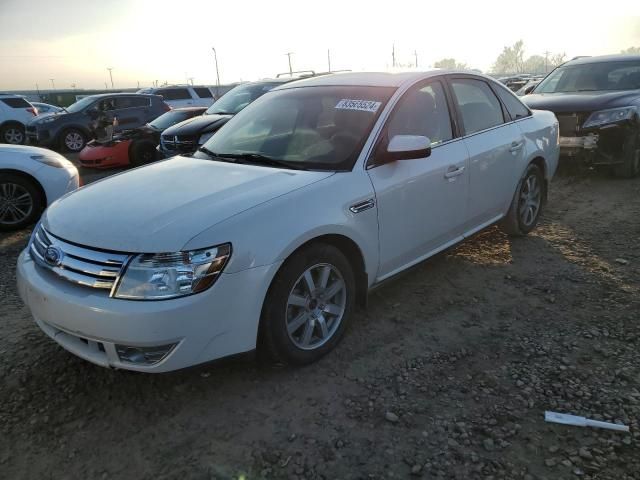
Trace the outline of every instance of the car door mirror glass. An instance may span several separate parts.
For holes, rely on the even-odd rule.
[[[431,142],[429,138],[425,136],[415,135],[394,135],[389,142],[386,152],[387,161],[416,159],[428,157],[431,153]]]

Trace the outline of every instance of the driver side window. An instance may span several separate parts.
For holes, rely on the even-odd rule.
[[[387,134],[389,142],[396,135],[417,135],[429,137],[432,147],[453,138],[450,116],[442,84],[438,81],[433,81],[426,85],[415,87],[405,93],[396,106],[390,120],[387,125]]]

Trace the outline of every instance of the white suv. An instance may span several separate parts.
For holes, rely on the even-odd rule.
[[[25,143],[25,126],[33,117],[37,115],[37,111],[34,106],[21,96],[13,94],[0,93],[0,143],[21,144]]]
[[[210,87],[204,86],[174,85],[155,88],[148,88],[140,90],[136,93],[153,94],[162,96],[165,103],[174,108],[197,106],[207,107],[213,104],[216,99]]]

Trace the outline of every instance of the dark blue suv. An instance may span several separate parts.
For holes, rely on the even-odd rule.
[[[65,109],[61,113],[40,117],[35,117],[26,127],[27,138],[30,144],[76,152],[82,150],[88,141],[94,137],[94,126],[99,117],[106,114],[111,118],[117,118],[116,132],[139,127],[153,120],[171,109],[159,95],[124,93],[94,95],[83,98]]]

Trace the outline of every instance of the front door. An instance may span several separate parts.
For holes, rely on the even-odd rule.
[[[422,260],[460,239],[466,215],[468,188],[468,154],[462,139],[454,139],[451,118],[442,83],[435,79],[413,87],[404,94],[394,109],[374,152],[383,152],[394,135],[425,135],[431,140],[432,152],[428,158],[401,160],[380,165],[376,164],[376,153],[370,161],[368,170],[376,195],[379,225],[380,264],[376,281],[381,281]]]

